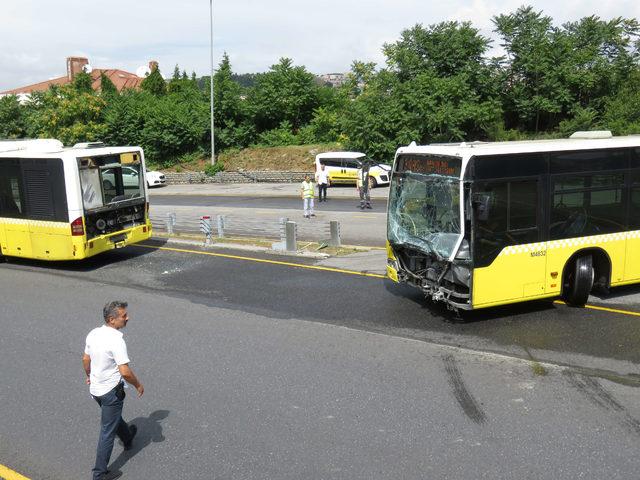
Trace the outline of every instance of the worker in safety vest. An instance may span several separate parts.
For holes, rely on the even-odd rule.
[[[367,158],[362,161],[361,168],[357,170],[356,186],[360,198],[360,202],[359,206],[363,211],[366,207],[368,209],[372,209],[370,197],[369,170],[370,166],[370,162]]]
[[[314,185],[310,178],[310,174],[306,174],[303,181],[300,186],[300,193],[303,200],[303,204],[304,216],[306,218],[315,217],[314,208],[314,198],[315,190]]]

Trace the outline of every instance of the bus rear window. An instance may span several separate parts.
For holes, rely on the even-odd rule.
[[[83,203],[86,211],[107,206],[123,201],[143,197],[143,177],[139,154],[136,152],[127,154],[79,158]]]

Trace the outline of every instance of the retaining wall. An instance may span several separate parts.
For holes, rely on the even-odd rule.
[[[220,172],[212,176],[208,176],[201,172],[179,172],[181,173],[169,172],[165,173],[167,184],[189,184],[212,183],[253,183],[257,182],[272,183],[303,182],[305,174],[312,174],[312,172],[285,172],[263,171],[231,171],[229,172]]]

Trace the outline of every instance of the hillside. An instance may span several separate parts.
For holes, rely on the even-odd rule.
[[[314,171],[315,155],[323,152],[344,150],[338,143],[326,144],[291,146],[275,147],[253,147],[240,150],[229,150],[218,154],[218,161],[222,162],[226,171],[235,171],[239,170],[252,171],[260,170],[279,171]],[[169,171],[202,171],[209,162],[209,158],[203,158],[196,161],[184,163],[165,170]]]

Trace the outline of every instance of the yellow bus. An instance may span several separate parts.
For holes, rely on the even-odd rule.
[[[613,137],[610,132],[577,132],[568,139],[535,141],[487,143],[482,142],[421,146],[412,144],[397,151],[391,181],[387,224],[388,278],[414,285],[435,301],[444,301],[453,310],[470,310],[536,299],[560,297],[573,306],[584,306],[592,289],[607,290],[612,287],[640,282],[640,136]]]
[[[0,255],[45,260],[78,260],[147,239],[151,236],[151,225],[148,214],[148,200],[144,178],[145,169],[143,151],[137,147],[105,147],[102,143],[80,144],[66,149],[58,140],[0,141]]]

